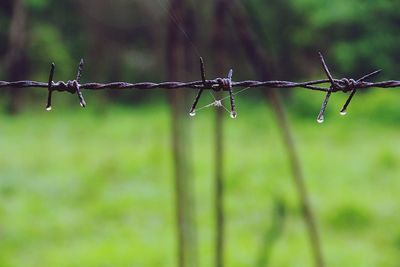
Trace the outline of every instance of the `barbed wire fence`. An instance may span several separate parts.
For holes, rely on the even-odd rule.
[[[235,96],[244,91],[252,88],[283,89],[298,88],[325,93],[325,97],[323,101],[317,117],[317,122],[320,123],[324,122],[324,115],[329,101],[332,94],[340,92],[350,94],[340,111],[340,115],[346,115],[348,107],[359,89],[378,88],[385,89],[400,87],[400,81],[392,80],[375,82],[367,81],[381,72],[381,70],[376,70],[367,74],[360,78],[347,78],[335,79],[332,74],[325,61],[323,55],[319,52],[319,58],[324,72],[327,78],[323,79],[300,82],[273,80],[261,81],[253,80],[233,81],[233,70],[231,69],[226,77],[220,77],[209,80],[206,76],[205,65],[203,60],[200,56],[200,72],[201,80],[184,82],[178,81],[154,82],[140,82],[136,83],[122,82],[99,83],[95,82],[81,83],[84,67],[84,63],[83,58],[79,63],[75,79],[64,81],[54,81],[55,69],[55,63],[51,64],[49,76],[47,82],[42,82],[29,80],[11,81],[0,81],[0,88],[42,88],[48,90],[46,110],[51,111],[53,106],[52,99],[53,92],[67,92],[78,96],[79,103],[82,108],[87,106],[83,93],[84,90],[103,90],[107,89],[114,90],[143,90],[164,89],[171,90],[175,89],[190,90],[198,90],[197,94],[191,107],[187,109],[190,116],[195,116],[197,111],[210,107],[223,108],[230,114],[231,118],[236,118],[238,113],[236,109]],[[301,173],[300,166],[295,152],[292,138],[286,124],[281,126],[283,133],[285,142],[288,148],[288,154],[290,154],[295,180],[296,187],[299,189],[301,202],[305,211],[305,220],[309,226],[311,241],[313,247],[316,260],[316,266],[321,267],[325,266],[321,247],[315,221],[313,217],[303,179]],[[213,102],[207,105],[198,108],[198,104],[205,90],[212,92],[228,92],[228,96],[217,97],[213,94]],[[277,113],[281,113],[278,117],[284,116],[284,112],[278,103]],[[229,98],[230,106],[229,110],[222,102]],[[218,253],[222,263],[223,246]],[[238,87],[240,90],[233,90]],[[276,99],[272,102],[280,100]]]
[[[52,110],[52,95],[54,91],[63,92],[68,92],[72,94],[77,94],[79,101],[80,107],[86,107],[86,102],[83,95],[82,90],[102,90],[106,89],[117,90],[139,89],[140,90],[163,89],[194,89],[199,91],[190,109],[189,114],[195,117],[197,105],[204,90],[221,91],[228,91],[230,96],[219,99],[214,98],[214,102],[201,108],[213,106],[226,108],[222,103],[223,100],[229,98],[230,102],[230,116],[235,119],[237,116],[235,101],[235,95],[245,90],[252,88],[273,88],[277,89],[300,88],[309,90],[325,92],[326,95],[317,118],[318,123],[324,122],[324,114],[330,98],[333,93],[341,92],[350,94],[347,100],[340,111],[341,115],[346,115],[348,107],[358,90],[370,88],[395,88],[400,87],[400,81],[394,80],[375,82],[368,82],[367,80],[380,73],[381,70],[374,71],[358,79],[350,78],[334,79],[328,67],[322,54],[319,54],[323,69],[328,79],[315,80],[302,82],[282,81],[275,80],[265,81],[248,80],[240,81],[233,81],[233,70],[231,69],[226,78],[217,78],[210,80],[206,80],[204,61],[200,57],[200,64],[201,80],[197,81],[182,82],[178,81],[156,82],[141,82],[137,83],[121,82],[100,83],[94,82],[84,83],[80,84],[83,71],[84,63],[83,59],[79,62],[76,78],[67,82],[63,81],[54,82],[55,64],[51,63],[51,66],[48,83],[28,80],[16,81],[0,81],[0,88],[44,88],[48,89],[48,95],[46,108],[47,112]],[[233,88],[245,88],[235,93]]]

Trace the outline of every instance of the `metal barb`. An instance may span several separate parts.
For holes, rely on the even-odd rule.
[[[205,70],[203,58],[201,56],[200,58],[200,67],[201,75],[203,86],[199,91],[193,103],[189,113],[191,116],[195,116],[196,112],[196,107],[201,96],[203,92],[203,91],[207,86],[206,78],[205,74]]]
[[[350,95],[346,101],[340,112],[341,115],[346,115],[347,113],[347,109],[357,91],[357,89],[353,89],[350,94]],[[380,73],[383,70],[377,70],[375,71],[370,73],[362,77],[356,81],[356,85],[357,84],[366,80],[371,77],[376,75]]]
[[[337,87],[333,78],[327,66],[323,56],[320,52],[319,54],[320,58],[323,66],[323,68],[331,84],[326,95],[319,113],[317,118],[317,122],[321,123],[324,122],[324,114],[330,97],[333,91],[336,91]]]
[[[358,80],[356,81],[358,82],[362,82],[372,77],[381,73],[383,71],[380,69],[375,71],[374,71],[362,77]]]
[[[78,69],[77,73],[75,86],[76,92],[77,93],[80,104],[80,105],[82,108],[86,107],[86,103],[84,99],[83,95],[80,89],[81,86],[80,83],[81,78],[84,65],[84,61],[85,60],[81,59],[79,65],[78,64]]]
[[[200,57],[200,64],[201,76],[204,87],[206,87],[206,76],[205,71],[204,62],[202,57]]]
[[[53,62],[51,65],[50,75],[49,73],[48,88],[48,96],[47,101],[46,110],[49,111],[52,109],[52,93],[53,91],[52,86],[53,80],[55,69],[55,65]]]
[[[232,86],[232,82],[233,70],[231,69],[228,74],[228,76],[227,81],[228,81],[227,85],[229,92],[230,101],[231,107],[231,116],[232,118],[236,118],[237,117],[237,113],[235,105],[233,90]]]
[[[83,70],[84,65],[84,61],[85,60],[81,59],[79,64],[78,67],[76,79],[77,82],[80,83],[81,78]]]
[[[323,66],[323,68],[331,84],[333,90],[336,86],[334,80],[330,72],[328,67],[327,66],[323,56],[322,53],[319,52],[320,59]]]

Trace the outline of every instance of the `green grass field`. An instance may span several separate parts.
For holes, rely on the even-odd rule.
[[[136,107],[107,106],[102,108],[91,102],[86,110],[81,110],[75,105],[60,105],[51,112],[45,112],[42,107],[34,106],[15,117],[0,115],[0,267],[23,267],[176,266],[176,251],[174,207],[174,183],[170,139],[170,119],[168,106],[161,103]],[[357,97],[347,117],[339,116],[338,111],[345,98],[335,96],[329,106],[325,124],[319,125],[315,120],[323,95],[304,93],[296,96],[301,105],[295,101],[288,103],[289,115],[306,179],[321,232],[324,252],[329,266],[351,267],[400,266],[400,205],[398,199],[400,188],[400,120],[399,93],[381,91]],[[282,140],[273,115],[267,104],[262,102],[252,102],[244,97],[237,100],[239,116],[235,121],[227,117],[225,123],[225,168],[227,235],[226,266],[256,266],[265,232],[271,227],[275,201],[283,201],[287,207],[283,231],[271,248],[270,266],[313,266],[311,252]],[[200,266],[213,266],[213,124],[213,110],[205,110],[191,120],[192,158],[196,192],[200,249],[199,256]]]

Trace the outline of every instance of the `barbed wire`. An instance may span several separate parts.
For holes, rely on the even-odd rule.
[[[77,94],[79,101],[81,107],[86,107],[86,103],[81,90],[126,89],[139,89],[143,90],[158,89],[181,89],[183,88],[199,90],[197,95],[190,109],[189,114],[193,117],[196,113],[196,107],[204,90],[223,91],[229,92],[230,106],[231,104],[230,114],[233,119],[237,117],[233,88],[240,87],[245,89],[262,87],[279,89],[288,88],[300,88],[317,91],[325,92],[326,95],[319,113],[316,120],[321,124],[324,120],[324,114],[329,100],[332,93],[340,92],[351,93],[340,112],[344,116],[349,105],[357,91],[357,90],[371,88],[395,88],[400,87],[400,81],[394,80],[375,82],[367,82],[366,80],[378,74],[382,70],[377,70],[362,77],[356,80],[351,78],[334,79],[321,53],[319,53],[320,59],[327,79],[315,80],[302,82],[282,81],[275,80],[265,81],[248,80],[242,81],[232,81],[233,71],[231,68],[226,78],[217,78],[210,80],[206,80],[204,61],[200,57],[200,62],[201,80],[197,81],[181,82],[143,82],[135,83],[121,82],[101,83],[93,82],[80,84],[84,65],[83,59],[79,62],[76,78],[66,82],[62,81],[54,82],[53,80],[55,69],[55,64],[51,63],[51,66],[48,83],[27,80],[17,81],[0,81],[0,88],[48,88],[48,96],[46,110],[50,111],[52,108],[52,94],[54,91],[63,92],[68,92],[72,94]],[[207,106],[223,107],[220,100],[214,99],[213,103]],[[326,87],[327,83],[330,86]]]

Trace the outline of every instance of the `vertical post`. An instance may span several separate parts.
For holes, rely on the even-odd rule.
[[[300,202],[302,207],[303,215],[307,228],[316,267],[321,267],[325,266],[324,261],[321,242],[315,217],[311,206],[309,194],[306,187],[301,167],[300,159],[297,154],[296,148],[288,121],[283,105],[277,92],[273,89],[267,89],[267,96],[271,103],[276,115],[277,122],[282,134],[284,144],[288,154],[295,186],[298,192]],[[269,75],[268,62],[249,26],[247,18],[244,12],[236,5],[234,10],[232,10],[232,18],[238,35],[241,41],[250,62],[252,63],[254,70],[258,72],[261,78],[267,80]]]
[[[223,155],[224,150],[223,143],[223,122],[224,110],[220,108],[216,109],[215,126],[215,201],[215,267],[224,267],[225,233],[224,202],[224,194],[223,171],[224,162]],[[215,70],[217,74],[222,76],[226,69],[226,57],[225,53],[226,43],[226,36],[224,33],[225,29],[226,11],[226,0],[215,0],[214,20],[213,46]],[[223,92],[218,92],[219,99]]]
[[[190,136],[191,130],[190,124],[186,122],[186,141],[187,145],[185,145],[186,149],[186,158],[187,176],[185,180],[186,182],[186,195],[185,199],[186,207],[187,229],[188,227],[187,236],[188,255],[189,261],[188,266],[194,267],[198,267],[198,243],[197,234],[196,207],[195,181],[192,172],[192,166],[189,161],[191,161],[192,149]],[[184,74],[186,78],[192,76],[194,67],[198,65],[194,63],[194,59],[197,59],[193,52],[193,42],[195,42],[196,36],[196,28],[195,13],[192,4],[187,3],[184,13],[184,29],[190,36],[192,43],[185,39],[184,46],[184,69],[186,70]],[[180,111],[186,121],[190,118],[187,114],[188,98],[186,98],[191,94],[185,93],[184,111]]]
[[[13,6],[12,16],[9,35],[9,50],[6,56],[5,63],[7,67],[7,71],[8,79],[13,80],[19,80],[25,78],[28,71],[27,65],[26,48],[26,9],[24,5],[24,1],[20,0],[15,0]],[[20,108],[20,102],[19,98],[20,94],[20,90],[17,88],[13,88],[9,90],[10,97],[10,101],[7,108],[8,113],[13,114],[18,112]]]
[[[175,204],[177,235],[177,262],[179,267],[191,267],[197,265],[196,252],[195,223],[194,214],[195,214],[192,178],[190,174],[190,154],[188,130],[189,127],[185,104],[186,94],[186,90],[170,90],[168,97],[171,105],[172,135],[173,154],[175,174]],[[184,0],[170,0],[170,12],[174,16],[174,20],[170,19],[167,27],[166,60],[168,72],[168,78],[172,80],[177,80],[181,79],[184,73],[186,49],[184,45],[187,41],[183,39],[184,36],[180,29],[181,25],[184,26],[185,9],[184,4]]]
[[[180,123],[181,119],[179,109],[182,104],[183,98],[183,94],[176,90],[170,90],[168,97],[171,105],[172,135],[173,154],[175,174],[175,208],[176,216],[177,238],[177,265],[180,267],[186,267],[185,236],[184,204],[183,195],[183,183],[184,176],[182,148],[180,134]],[[181,57],[181,42],[176,27],[171,20],[168,25],[166,51],[166,61],[169,79],[177,79],[179,75],[178,70]],[[170,12],[172,12],[179,18],[181,18],[182,8],[182,0],[171,0],[170,5]]]

